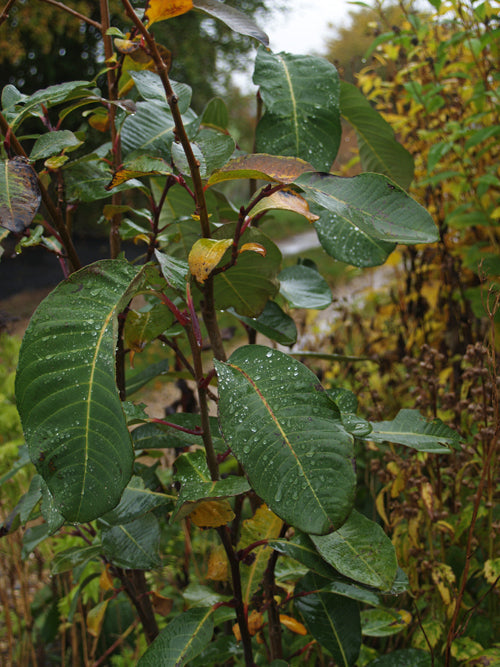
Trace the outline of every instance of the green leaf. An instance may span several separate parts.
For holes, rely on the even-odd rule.
[[[383,590],[389,590],[395,579],[398,566],[394,546],[381,527],[353,509],[348,519],[340,529],[328,535],[312,537],[312,540],[322,557],[343,575],[363,584]]]
[[[75,203],[90,202],[111,197],[110,193],[106,188],[112,179],[113,175],[109,166],[104,160],[93,159],[91,160],[85,160],[69,162],[64,168],[67,200]],[[114,192],[143,186],[142,182],[132,179],[113,188]]]
[[[166,94],[160,76],[155,72],[144,70],[129,72],[139,93],[144,100],[154,100],[167,103]],[[178,101],[177,102],[180,113],[182,114],[186,113],[190,106],[192,93],[191,88],[187,84],[176,82],[171,80],[171,84]]]
[[[435,453],[449,453],[448,445],[456,449],[460,449],[460,438],[457,432],[447,426],[439,418],[429,422],[417,410],[401,409],[393,421],[377,422],[371,422],[373,429],[366,439],[376,442],[391,442],[413,448],[419,451]]]
[[[332,301],[332,297],[331,290],[328,284],[320,274],[315,269],[301,264],[298,264],[293,266],[285,268],[278,276],[280,283],[280,294],[288,301],[290,306],[294,308],[323,309],[329,306]]]
[[[138,661],[137,667],[182,667],[200,653],[210,642],[213,632],[213,625],[212,608],[200,607],[195,607],[184,612],[178,616],[165,627]]]
[[[342,525],[352,508],[355,483],[353,464],[353,439],[341,426],[335,407],[313,373],[304,366],[284,353],[261,346],[254,345],[240,347],[226,363],[216,362],[216,369],[219,379],[219,418],[223,436],[243,468],[254,490],[278,516],[288,523],[307,533],[324,534]]]
[[[17,157],[7,160],[0,160],[0,225],[12,232],[19,233],[28,228],[37,212],[41,201],[41,194],[36,173],[26,159],[21,157]]]
[[[153,379],[168,372],[169,368],[169,361],[165,359],[148,366],[142,370],[126,376],[126,396],[127,398],[140,389]]]
[[[185,296],[186,286],[189,276],[189,263],[161,252],[159,250],[155,250],[155,256],[159,263],[162,275],[163,275],[170,287],[179,291]]]
[[[49,157],[53,155],[57,155],[66,150],[71,149],[73,150],[80,146],[83,142],[78,139],[73,132],[66,130],[48,132],[40,136],[36,141],[30,154],[30,159],[35,160]]]
[[[316,56],[293,55],[286,53],[275,54],[260,47],[257,53],[253,82],[260,87],[260,94],[265,106],[265,111],[257,126],[256,135],[257,151],[275,155],[294,156],[308,161],[319,171],[329,171],[339,148],[341,133],[339,105],[340,85],[337,71],[333,65],[324,59]]]
[[[229,113],[226,105],[223,99],[217,97],[210,100],[206,105],[202,113],[201,120],[201,124],[206,127],[210,127],[217,130],[222,131],[227,129],[229,122]]]
[[[301,614],[310,633],[320,644],[330,652],[339,666],[346,667],[354,665],[358,657],[361,646],[360,616],[358,603],[349,599],[321,589],[323,579],[311,572],[298,582],[295,588],[295,599],[295,606]]]
[[[408,623],[401,614],[394,610],[380,608],[376,609],[363,610],[361,613],[361,623],[362,635],[370,637],[382,637],[391,636],[408,628]]]
[[[21,346],[16,384],[17,404],[31,458],[46,482],[60,512],[71,522],[87,522],[115,507],[131,475],[133,458],[133,447],[115,382],[115,353],[118,313],[131,297],[141,277],[139,271],[123,260],[102,260],[73,274],[56,288],[40,305],[31,320]]]
[[[172,503],[173,497],[162,493],[155,492],[145,487],[144,482],[141,477],[133,476],[131,480],[125,489],[118,505],[112,510],[103,516],[102,520],[114,525],[119,524],[125,524],[145,515],[152,510],[158,507]]]
[[[52,535],[59,530],[64,523],[64,516],[59,511],[55,504],[54,500],[44,480],[42,480],[42,494],[41,513],[48,527],[49,535]]]
[[[364,171],[380,173],[386,175],[403,188],[408,189],[413,178],[414,170],[414,163],[412,155],[397,141],[391,127],[368,101],[356,86],[343,80],[340,85],[340,106],[342,116],[355,128],[362,167]]]
[[[203,179],[207,178],[217,169],[223,166],[229,159],[233,153],[235,148],[234,140],[228,135],[212,129],[201,129],[195,136],[191,142],[191,147],[195,157],[199,164],[200,175]],[[190,171],[189,164],[181,144],[174,143],[172,146],[172,156],[176,166],[181,173],[189,175]]]
[[[294,182],[304,190],[305,198],[319,205],[313,210],[321,217],[315,226],[321,244],[329,254],[339,260],[359,266],[371,266],[383,263],[393,249],[395,243],[413,244],[434,242],[439,239],[438,231],[431,217],[425,209],[412,199],[398,186],[380,174],[362,174],[349,179],[328,174],[312,173],[301,176]]]
[[[280,553],[294,559],[314,572],[321,576],[330,579],[338,578],[338,572],[319,555],[310,537],[304,533],[296,531],[292,540],[287,540],[286,538],[272,539],[268,541],[268,545]]]
[[[242,523],[240,538],[237,545],[238,552],[262,540],[277,538],[284,523],[264,504],[259,506],[254,515]],[[246,608],[251,602],[253,595],[262,583],[263,576],[273,550],[266,545],[261,545],[251,551],[252,556],[249,563],[243,561],[240,565],[242,600]]]
[[[141,352],[148,343],[156,338],[160,335],[174,323],[175,319],[169,308],[164,303],[157,303],[148,310],[141,311],[139,312],[132,310],[127,314],[124,330],[124,341],[125,347],[137,352]]]
[[[425,651],[413,648],[408,649],[403,649],[394,651],[386,655],[382,656],[371,662],[366,667],[431,667],[432,661],[430,654]]]
[[[215,276],[214,281],[214,294],[216,307],[221,310],[233,308],[238,314],[249,317],[258,317],[263,310],[268,300],[278,292],[278,284],[276,278],[279,271],[282,257],[278,247],[262,231],[249,226],[240,239],[239,247],[246,243],[256,243],[262,245],[266,251],[265,256],[252,252],[244,252],[239,255],[235,266]],[[215,239],[232,238],[234,233],[235,225],[230,224],[221,226],[213,235]],[[229,259],[230,249],[221,262],[222,266]]]
[[[19,514],[21,523],[24,525],[29,518],[33,510],[42,497],[42,479],[40,475],[35,474],[32,478],[28,492],[24,494],[21,500]]]
[[[214,482],[211,478],[203,451],[199,450],[180,455],[176,460],[176,471],[174,478],[181,486],[177,504],[171,516],[171,520],[178,520],[182,518],[196,507],[196,501],[208,499],[222,498],[234,496],[250,491],[250,487],[245,477],[233,476]]]
[[[249,36],[259,41],[265,46],[269,46],[269,38],[249,16],[232,7],[217,0],[193,0],[193,7],[200,10],[208,15],[221,21],[227,25],[232,30],[240,34]]]
[[[157,567],[162,563],[159,555],[160,539],[160,529],[158,521],[152,514],[147,514],[135,520],[124,524],[116,525],[103,524],[102,531],[102,549],[105,555],[114,565],[127,569],[134,569],[149,570]]]
[[[91,545],[93,546],[77,547],[72,547],[54,555],[51,562],[51,573],[54,575],[72,570],[96,558],[101,552],[101,545]]]
[[[273,301],[268,301],[262,313],[256,318],[251,318],[240,315],[232,309],[226,310],[242,322],[268,338],[277,342],[283,345],[293,345],[297,339],[297,329],[294,320],[282,310],[278,304]]]

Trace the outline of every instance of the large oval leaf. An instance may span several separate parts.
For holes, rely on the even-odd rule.
[[[257,151],[271,154],[300,157],[314,165],[317,170],[329,171],[337,153],[341,135],[340,114],[339,110],[340,88],[338,73],[334,66],[324,59],[316,56],[293,55],[286,53],[275,54],[260,47],[257,54],[253,80],[260,88],[260,93],[265,106],[265,112],[258,124],[256,133]]]
[[[108,560],[119,567],[127,569],[141,569],[146,570],[158,567],[161,563],[159,552],[160,544],[160,528],[158,520],[153,514],[149,513],[128,523],[117,525],[104,525],[102,529],[102,548]]]
[[[266,46],[269,44],[269,38],[257,25],[252,18],[227,4],[222,3],[218,0],[193,0],[193,6],[212,17],[217,19],[223,22],[235,32],[252,37],[256,39]]]
[[[253,488],[275,513],[288,523],[308,533],[325,534],[342,525],[352,508],[355,485],[355,476],[353,464],[353,439],[343,428],[334,405],[310,370],[284,353],[261,346],[253,345],[238,349],[227,363],[215,362],[219,380],[219,419],[224,437],[244,469]]]
[[[389,590],[394,582],[397,571],[397,560],[394,546],[381,527],[354,510],[343,526],[335,532],[325,536],[313,537],[313,542],[323,558],[342,574],[358,582],[383,590]]]
[[[414,172],[414,161],[412,155],[396,140],[393,129],[363,95],[356,86],[346,81],[341,81],[340,96],[341,115],[355,128],[363,171],[382,173],[389,177],[399,185],[406,189],[410,186]]]
[[[115,350],[118,312],[130,297],[140,277],[136,268],[124,261],[104,260],[75,273],[62,283],[43,301],[32,318],[21,346],[16,384],[17,404],[31,458],[46,482],[58,508],[68,521],[79,522],[90,521],[110,510],[116,505],[131,476],[133,459],[133,448],[115,382]]]
[[[395,184],[380,174],[362,174],[349,179],[330,174],[310,173],[301,176],[294,182],[303,189],[305,198],[318,204],[320,219],[315,225],[321,244],[328,253],[337,259],[359,266],[370,266],[383,263],[396,243],[411,244],[436,242],[439,238],[437,228],[428,212]]]
[[[286,267],[278,276],[280,283],[280,293],[289,303],[291,307],[295,308],[318,309],[323,309],[329,306],[332,301],[332,295],[331,290],[328,284],[318,271],[308,266],[301,264],[297,264],[290,267]]]
[[[304,578],[300,580],[295,588],[295,605],[302,615],[305,623],[314,638],[333,655],[336,663],[343,667],[349,667],[355,663],[358,657],[361,645],[360,613],[358,603],[350,599],[322,589],[323,579],[314,573],[310,571]]]
[[[200,607],[194,607],[179,615],[163,629],[137,663],[137,667],[181,667],[198,655],[210,641],[213,631],[213,623],[212,608]]]

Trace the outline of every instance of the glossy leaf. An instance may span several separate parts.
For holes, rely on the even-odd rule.
[[[329,254],[337,259],[359,266],[370,266],[383,263],[394,247],[395,243],[415,244],[438,241],[437,228],[426,210],[413,200],[400,188],[379,174],[363,174],[350,178],[317,173],[304,175],[295,181],[304,191],[304,196],[318,205],[315,210],[321,217],[315,225],[321,245]]]
[[[263,310],[268,300],[278,292],[278,284],[276,278],[280,268],[281,260],[281,253],[276,245],[266,235],[256,228],[249,227],[241,237],[239,247],[247,243],[256,243],[264,247],[266,252],[265,256],[252,252],[245,252],[239,255],[235,266],[224,272],[220,273],[214,277],[214,292],[216,308],[223,310],[231,307],[240,314],[249,317],[258,317]],[[235,226],[231,224],[220,227],[213,236],[217,238],[233,237]],[[229,260],[229,249],[223,261]]]
[[[102,548],[105,555],[114,565],[127,569],[135,569],[148,570],[159,566],[161,562],[159,554],[160,540],[160,529],[158,521],[152,514],[147,514],[135,520],[124,524],[116,525],[103,524],[101,532],[102,536]]]
[[[431,667],[432,661],[431,655],[426,651],[413,648],[394,651],[386,655],[384,655],[369,663],[366,667]]]
[[[407,629],[412,617],[407,611],[403,610],[399,612],[395,610],[379,608],[379,609],[362,610],[361,615],[361,627],[363,636],[376,637],[383,637],[390,636]]]
[[[125,346],[135,352],[141,352],[149,342],[153,340],[171,326],[175,320],[174,316],[168,308],[164,304],[160,303],[154,306],[150,309],[144,312],[130,311],[127,315],[124,330],[124,340]]]
[[[289,302],[290,306],[296,308],[323,309],[329,306],[332,301],[332,295],[331,290],[328,284],[320,274],[314,269],[302,264],[298,264],[293,266],[285,268],[278,276],[280,283],[280,294]]]
[[[125,162],[121,168],[113,174],[112,180],[106,186],[106,190],[110,190],[123,183],[131,179],[136,178],[153,175],[168,175],[172,173],[172,169],[163,159],[144,156],[140,156],[131,160]]]
[[[269,541],[269,545],[278,552],[296,560],[310,570],[325,578],[332,579],[338,577],[338,572],[320,556],[310,537],[304,533],[297,530],[292,540],[288,540],[285,538],[274,539]]]
[[[135,114],[126,118],[123,124],[121,134],[122,143],[125,156],[133,150],[141,150],[148,151],[149,155],[169,158],[171,145],[174,140],[174,121],[166,102],[148,100],[143,102],[138,102]]]
[[[328,172],[335,159],[340,143],[341,131],[339,106],[340,94],[340,85],[337,71],[333,65],[324,59],[316,56],[293,55],[286,53],[275,54],[260,47],[257,54],[253,82],[260,87],[260,94],[265,106],[265,111],[258,124],[256,132],[257,151],[275,155],[294,156],[308,161],[318,170]]]
[[[35,142],[30,154],[30,159],[33,160],[41,159],[56,155],[68,149],[74,150],[82,144],[82,141],[77,138],[74,133],[68,130],[61,130],[46,133],[41,135]]]
[[[166,93],[160,77],[156,72],[152,72],[148,70],[142,70],[140,71],[131,71],[130,74],[139,93],[145,100],[167,102]],[[188,111],[191,100],[192,90],[187,84],[171,81],[172,88],[177,98],[177,103],[180,113],[183,114]]]
[[[262,199],[253,207],[249,213],[250,218],[270,210],[287,210],[303,216],[311,223],[318,220],[318,216],[312,213],[306,200],[295,192],[291,190],[280,190]]]
[[[394,546],[381,527],[353,509],[348,519],[340,529],[328,535],[311,537],[318,551],[324,559],[343,575],[363,584],[382,590],[389,590],[396,576],[398,566]]]
[[[17,403],[32,461],[46,482],[58,508],[68,521],[77,522],[91,521],[116,505],[131,476],[133,457],[133,448],[115,382],[115,351],[118,313],[133,293],[141,277],[137,270],[125,261],[103,260],[73,274],[56,288],[40,305],[32,318],[21,347],[16,385]]]
[[[244,521],[242,525],[240,539],[237,546],[238,552],[259,541],[263,540],[277,538],[281,530],[283,523],[266,505],[261,505],[256,511],[253,517]],[[261,583],[272,549],[267,546],[263,545],[252,550],[249,565],[243,561],[240,565],[240,571],[242,587],[242,597],[245,607],[249,605],[253,595]]]
[[[30,226],[38,210],[41,200],[41,194],[36,173],[27,160],[21,157],[16,157],[9,160],[0,160],[0,225],[12,232],[21,233]]]
[[[321,590],[322,579],[310,571],[295,587],[295,600],[295,606],[301,614],[310,633],[320,644],[330,652],[339,666],[348,667],[354,665],[358,657],[361,646],[360,615],[358,603],[347,598],[325,591]]]
[[[166,20],[183,14],[192,9],[193,5],[193,0],[171,0],[167,1],[163,0],[147,0],[145,13],[145,17],[148,21],[148,28],[152,26],[155,22]]]
[[[302,173],[313,171],[312,165],[304,160],[293,157],[282,157],[266,154],[261,154],[244,155],[233,159],[210,176],[208,186],[228,180],[249,179],[256,179],[287,184],[293,183]]]
[[[307,533],[324,534],[342,525],[352,508],[355,480],[352,458],[353,454],[353,439],[343,429],[334,405],[310,370],[284,353],[256,345],[240,347],[226,363],[216,362],[216,368],[219,379],[219,417],[223,436],[243,468],[254,490],[276,514],[288,523]]]
[[[92,546],[76,547],[72,547],[63,551],[56,553],[51,562],[51,574],[60,574],[73,569],[98,557],[101,551],[101,545],[90,545]]]
[[[386,175],[403,188],[408,189],[413,178],[414,170],[414,163],[412,155],[396,140],[393,129],[363,95],[356,86],[343,80],[340,85],[340,99],[341,115],[355,128],[361,162],[364,171],[380,173]]]
[[[91,202],[103,199],[110,198],[111,194],[106,189],[112,178],[112,173],[109,166],[105,161],[97,159],[72,161],[64,167],[64,172],[66,187],[66,193],[68,201],[77,203],[86,202]],[[143,187],[142,183],[134,178],[114,187],[116,192],[137,187]]]
[[[234,141],[229,135],[210,129],[201,129],[195,136],[191,142],[191,147],[199,166],[200,175],[203,179],[207,178],[217,169],[226,163],[234,152],[235,146]],[[174,143],[172,146],[172,156],[176,166],[183,174],[189,175],[190,171],[189,164],[181,144]]]
[[[250,318],[238,314],[232,309],[228,309],[229,312],[242,322],[268,338],[277,342],[283,345],[293,345],[297,339],[297,329],[294,320],[282,310],[278,304],[273,301],[268,301],[262,313],[256,318]]]
[[[138,661],[137,667],[182,667],[195,657],[200,654],[210,641],[213,633],[213,622],[212,609],[204,607],[195,607],[184,612],[178,616],[165,627]]]
[[[161,271],[169,286],[180,291],[185,295],[186,284],[189,273],[189,263],[156,250],[155,252],[155,256],[159,263]]]
[[[175,497],[153,491],[145,486],[143,479],[134,475],[125,489],[118,505],[112,510],[104,515],[102,519],[106,522],[113,525],[128,523],[146,514],[155,508],[171,504]]]
[[[191,250],[188,257],[189,268],[191,273],[201,285],[209,276],[214,268],[219,264],[226,251],[233,243],[232,239],[215,240],[213,239],[204,238],[196,241]]]
[[[371,422],[373,429],[366,438],[375,442],[390,442],[403,445],[420,451],[434,453],[449,453],[448,445],[456,449],[460,449],[460,438],[457,432],[444,424],[441,420],[437,419],[430,422],[423,417],[418,410],[401,409],[393,421]]]
[[[261,42],[264,46],[268,46],[269,42],[269,38],[258,26],[251,17],[231,6],[223,3],[217,0],[193,0],[193,6],[212,17],[224,22],[230,29],[240,34],[249,36]]]
[[[176,471],[174,478],[180,485],[180,491],[176,507],[171,517],[172,520],[182,518],[196,507],[196,501],[208,499],[223,498],[246,493],[250,488],[245,477],[231,476],[215,482],[211,479],[204,454],[201,450],[180,455],[176,461]]]
[[[190,518],[192,523],[199,528],[216,528],[227,525],[236,517],[229,502],[225,500],[208,500],[197,503],[196,507],[190,512]]]
[[[222,131],[227,129],[229,122],[229,114],[228,109],[223,99],[217,97],[210,100],[204,108],[201,118],[201,124],[206,127],[210,127],[217,130]]]

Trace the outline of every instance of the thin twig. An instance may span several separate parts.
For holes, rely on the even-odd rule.
[[[11,7],[15,4],[16,0],[8,0],[8,1],[1,14],[0,15],[0,25],[9,18],[9,11]]]
[[[102,25],[88,17],[73,9],[67,6],[63,3],[56,0],[39,0],[39,1],[56,7],[61,10],[66,12],[74,16],[88,24],[96,28],[100,31],[102,30]]]

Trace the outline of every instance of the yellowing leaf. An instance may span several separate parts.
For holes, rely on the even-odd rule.
[[[228,563],[225,551],[222,545],[218,545],[212,549],[209,556],[208,565],[207,578],[214,581],[228,581]]]
[[[284,189],[260,200],[250,211],[249,216],[252,217],[269,210],[275,210],[277,209],[291,211],[303,216],[311,223],[315,222],[319,217],[310,211],[308,202],[300,195],[291,190]]]
[[[200,503],[196,509],[189,515],[192,523],[201,528],[218,527],[225,525],[231,521],[235,515],[228,501],[226,500],[210,500]]]
[[[255,635],[262,627],[264,623],[263,617],[261,613],[256,610],[252,610],[248,618],[248,626],[250,635]]]
[[[103,601],[99,603],[88,612],[86,619],[87,629],[88,633],[94,637],[98,637],[101,631],[107,606],[109,602],[109,599]]]
[[[140,40],[131,40],[127,39],[115,38],[114,41],[115,48],[122,54],[129,54],[135,52],[140,46]]]
[[[109,113],[105,110],[101,110],[91,115],[88,119],[89,125],[93,128],[101,132],[106,132],[109,128],[110,124]]]
[[[212,239],[203,238],[196,241],[192,247],[188,257],[189,268],[192,275],[196,278],[199,283],[203,284],[210,274],[212,270],[216,267],[222,258],[225,252],[233,243],[232,239],[224,239],[219,241]]]
[[[297,634],[302,635],[306,635],[307,631],[304,625],[295,619],[286,615],[280,614],[279,617],[282,624],[288,629]]]
[[[193,8],[193,4],[192,0],[148,0],[146,7],[145,16],[148,20],[148,28],[154,23],[160,21],[165,20],[184,14]]]
[[[261,180],[272,181],[289,184],[294,182],[300,174],[310,171],[314,171],[314,168],[307,162],[299,158],[293,157],[273,156],[265,154],[252,154],[239,157],[229,161],[226,165],[213,173],[208,182],[208,186],[212,186],[216,183],[227,180],[255,178]]]
[[[172,609],[173,605],[173,600],[158,593],[152,590],[150,597],[154,611],[159,614],[165,617],[169,615]]]
[[[496,580],[500,577],[500,558],[486,560],[484,567],[484,574],[486,581],[490,584],[494,584]]]
[[[113,582],[113,578],[110,574],[107,566],[102,572],[99,579],[99,585],[102,590],[106,591],[114,589]]]
[[[257,253],[263,256],[266,256],[266,249],[261,244],[257,243],[246,243],[241,246],[241,247],[238,252],[241,253],[247,251],[252,251]]]
[[[422,485],[421,492],[422,499],[429,515],[431,519],[434,517],[434,495],[431,483],[427,482]]]
[[[49,158],[44,161],[44,165],[47,169],[52,170],[56,170],[62,167],[70,158],[66,155],[60,155],[54,156]]]

